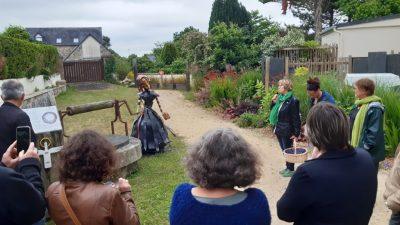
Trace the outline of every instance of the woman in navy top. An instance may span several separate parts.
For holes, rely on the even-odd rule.
[[[376,170],[372,159],[368,152],[362,149],[354,149],[349,142],[349,122],[344,112],[330,103],[319,103],[311,109],[307,119],[306,127],[308,140],[318,149],[314,159],[307,161],[297,169],[281,199],[277,203],[277,214],[280,219],[289,222],[294,222],[294,225],[368,225],[374,207],[377,190],[377,181]]]
[[[257,157],[247,142],[240,136],[230,129],[218,129],[209,132],[203,136],[201,140],[190,150],[185,160],[186,168],[190,178],[198,185],[182,184],[175,189],[169,216],[171,225],[268,225],[272,222],[267,199],[261,190],[254,188],[249,188],[244,191],[237,190],[236,187],[246,187],[254,183],[260,176],[260,165]]]

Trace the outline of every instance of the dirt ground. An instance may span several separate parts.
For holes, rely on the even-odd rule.
[[[263,174],[261,180],[257,182],[254,186],[263,190],[267,196],[269,201],[273,225],[280,225],[289,224],[278,220],[276,210],[276,203],[284,192],[289,181],[289,178],[284,178],[279,175],[279,171],[284,167],[284,159],[280,151],[277,141],[270,135],[264,133],[259,130],[240,128],[231,122],[222,119],[214,113],[206,110],[189,101],[185,100],[183,94],[177,91],[159,90],[156,92],[160,94],[160,100],[164,111],[170,113],[171,117],[166,123],[173,131],[183,138],[189,145],[195,142],[204,133],[211,129],[222,127],[232,128],[241,134],[255,148],[263,162]],[[384,185],[388,172],[381,170],[379,173],[379,185],[376,203],[373,215],[370,222],[371,225],[387,225],[390,215],[390,211],[386,208],[382,197],[385,185]]]

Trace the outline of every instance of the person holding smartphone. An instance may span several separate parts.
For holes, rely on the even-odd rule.
[[[0,108],[0,155],[3,155],[6,149],[17,139],[16,135],[17,127],[30,127],[30,142],[35,142],[35,137],[29,117],[21,108],[25,97],[23,85],[19,82],[15,80],[8,80],[2,84],[1,89],[1,97],[4,102]]]
[[[45,217],[46,204],[44,196],[44,190],[40,172],[40,167],[39,156],[32,142],[26,151],[24,150],[18,153],[16,147],[16,141],[8,147],[3,155],[1,161],[3,165],[0,169],[0,188],[1,192],[0,197],[0,224],[15,225],[25,225],[33,224]]]

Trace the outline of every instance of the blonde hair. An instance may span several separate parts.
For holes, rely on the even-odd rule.
[[[291,80],[287,79],[283,79],[279,80],[278,84],[283,86],[285,90],[290,91],[293,89],[293,84]]]

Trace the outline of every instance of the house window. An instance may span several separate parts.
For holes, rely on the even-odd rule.
[[[43,39],[41,35],[39,34],[38,33],[35,37],[35,40],[41,42],[43,41]]]
[[[58,44],[62,43],[62,39],[61,38],[57,38],[56,41],[57,45]]]
[[[73,41],[74,43],[78,43],[79,41],[79,39],[78,38],[74,38]]]

